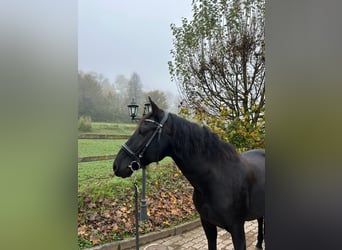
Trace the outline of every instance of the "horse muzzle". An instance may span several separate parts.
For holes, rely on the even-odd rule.
[[[141,165],[139,161],[132,161],[125,167],[120,167],[118,163],[116,162],[113,163],[113,167],[114,175],[120,177],[125,178],[130,176],[135,172],[141,168]]]

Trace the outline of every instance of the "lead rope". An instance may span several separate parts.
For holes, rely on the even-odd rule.
[[[134,173],[134,194],[135,212],[135,222],[136,240],[136,250],[139,250],[139,221],[138,204],[138,192],[139,192],[135,170]]]

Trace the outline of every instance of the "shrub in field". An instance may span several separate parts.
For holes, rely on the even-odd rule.
[[[88,132],[92,130],[92,121],[90,116],[81,116],[79,119],[78,123],[78,127],[79,131],[86,132]]]

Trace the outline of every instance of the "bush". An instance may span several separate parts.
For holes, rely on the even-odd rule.
[[[265,118],[259,119],[257,123],[252,124],[249,118],[249,113],[253,113],[252,109],[248,114],[248,112],[243,115],[232,120],[228,119],[229,112],[227,109],[223,109],[220,114],[216,117],[211,116],[207,115],[204,111],[200,110],[196,110],[193,114],[187,109],[183,108],[180,112],[182,116],[188,118],[193,119],[199,123],[207,126],[215,133],[219,135],[221,139],[234,145],[238,152],[244,151],[250,149],[261,148],[265,148]]]
[[[79,131],[86,132],[88,132],[92,130],[92,121],[90,116],[81,116],[79,119],[78,123],[78,127]]]

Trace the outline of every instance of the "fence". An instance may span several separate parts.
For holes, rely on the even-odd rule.
[[[98,134],[80,134],[78,138],[79,139],[114,139],[112,140],[121,139],[127,139],[130,137],[127,135],[116,135]],[[104,160],[108,160],[115,159],[116,155],[104,155],[102,156],[92,156],[82,157],[78,157],[78,163],[83,162],[99,161]]]

